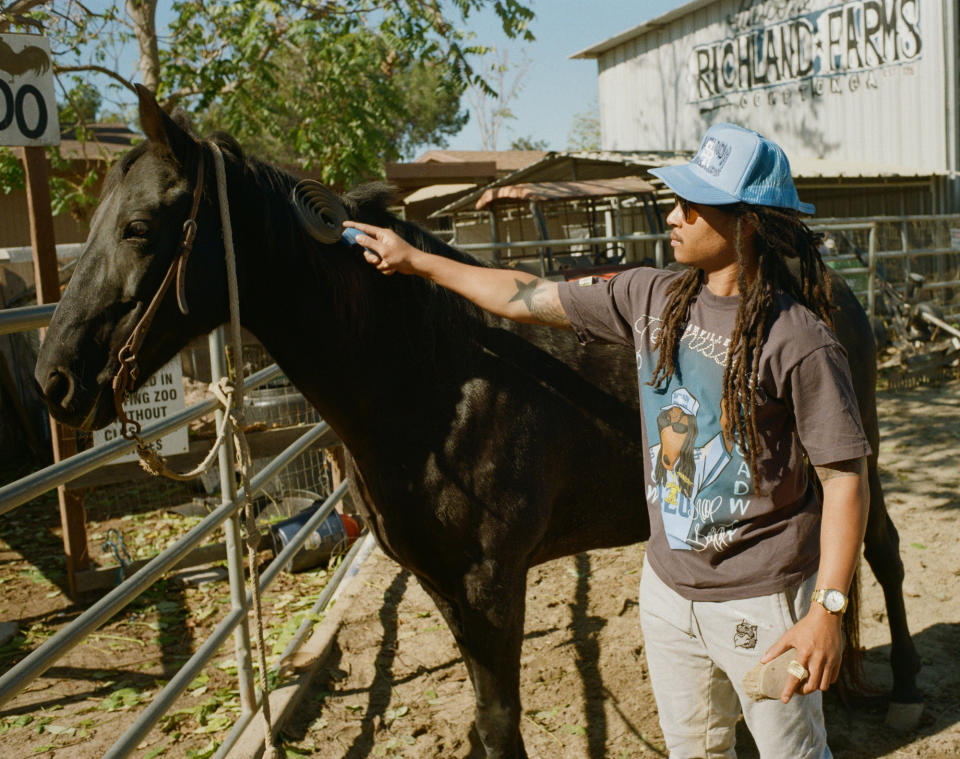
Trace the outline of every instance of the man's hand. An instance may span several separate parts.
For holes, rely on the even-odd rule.
[[[363,233],[355,241],[364,248],[363,253],[365,260],[386,275],[398,272],[405,274],[416,274],[420,273],[415,264],[420,256],[425,254],[407,242],[393,231],[388,229],[351,221],[345,221],[343,226],[355,228]]]
[[[820,536],[820,562],[817,577],[817,587],[841,589],[844,593],[849,589],[857,564],[865,530],[869,500],[866,458],[858,458],[814,467],[823,487],[823,497]],[[843,646],[841,631],[842,615],[830,613],[815,601],[806,615],[783,635],[760,659],[764,664],[791,647],[798,649],[797,661],[809,671],[809,677],[802,681],[791,676],[780,698],[786,704],[795,692],[810,694],[817,690],[826,690],[838,678]]]
[[[808,670],[810,676],[802,681],[791,675],[780,697],[786,704],[795,693],[810,694],[817,690],[825,691],[838,678],[842,655],[841,616],[830,614],[815,602],[807,615],[790,628],[762,657],[761,662],[766,663],[790,648],[798,650],[796,660]]]

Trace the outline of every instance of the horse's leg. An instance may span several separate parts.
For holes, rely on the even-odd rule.
[[[475,727],[489,759],[526,759],[527,755],[519,731],[520,712],[519,674],[524,618],[526,571],[521,572],[519,578],[490,577],[489,567],[485,566],[471,573],[465,580],[465,595],[452,600],[437,592],[426,582],[421,582],[447,622],[463,657],[474,688],[476,702]]]
[[[903,596],[904,567],[899,552],[899,535],[887,511],[880,483],[875,457],[871,457],[869,464],[870,506],[865,541],[864,555],[883,590],[891,635],[891,663],[893,674],[893,686],[891,701],[898,703],[915,703],[923,701],[916,684],[916,679],[921,663],[909,632]]]

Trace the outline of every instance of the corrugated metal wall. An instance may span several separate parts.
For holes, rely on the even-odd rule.
[[[616,150],[695,149],[709,124],[725,120],[753,128],[780,142],[790,155],[861,162],[872,165],[908,167],[919,173],[948,170],[945,83],[945,45],[943,4],[957,0],[862,0],[855,2],[808,0],[802,13],[788,12],[798,4],[781,2],[753,3],[769,33],[754,51],[747,37],[757,42],[756,25],[739,25],[735,13],[745,8],[741,0],[721,0],[599,55],[599,94],[603,147]],[[817,24],[822,45],[834,53],[832,65],[823,51],[807,77],[788,76],[786,60],[802,65],[794,50],[818,50],[813,39],[807,47],[797,41]],[[755,56],[755,68],[718,66],[711,81],[710,54],[722,63],[728,44]],[[776,84],[757,83],[755,75],[780,81]],[[767,61],[762,45],[784,69]],[[830,23],[834,40],[824,29]],[[788,53],[777,56],[778,45]],[[954,61],[955,49],[946,55]]]

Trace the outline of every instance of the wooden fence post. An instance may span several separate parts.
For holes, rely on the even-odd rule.
[[[22,157],[25,173],[31,242],[34,253],[34,270],[38,303],[50,303],[60,299],[59,270],[54,237],[49,188],[49,170],[44,147],[27,146],[22,148]],[[82,493],[59,486],[58,494],[69,594],[76,595],[75,573],[90,566]],[[76,441],[74,433],[63,428],[50,417],[51,439],[54,461],[60,461],[76,453]]]

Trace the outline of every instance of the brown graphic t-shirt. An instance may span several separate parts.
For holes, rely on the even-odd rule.
[[[738,445],[730,445],[721,434],[722,379],[738,304],[737,296],[719,297],[704,287],[693,303],[679,347],[675,374],[655,388],[649,385],[658,358],[651,347],[660,329],[668,287],[680,274],[638,267],[607,280],[560,283],[560,299],[580,341],[598,340],[635,346],[644,434],[646,497],[652,532],[646,553],[657,575],[687,599],[716,601],[765,595],[797,584],[818,569],[820,505],[804,458],[819,466],[869,455],[870,448],[864,434],[844,352],[829,329],[807,309],[781,293],[760,358],[755,417],[761,440],[755,480]]]

